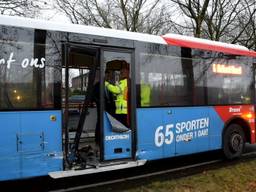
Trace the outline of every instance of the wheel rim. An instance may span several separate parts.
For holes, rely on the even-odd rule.
[[[239,152],[241,149],[243,144],[243,140],[242,136],[236,133],[232,135],[230,141],[230,149],[234,152]]]

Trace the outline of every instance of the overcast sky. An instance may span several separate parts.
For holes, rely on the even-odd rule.
[[[39,17],[39,19],[42,19],[49,20],[61,23],[70,23],[70,20],[63,14],[65,13],[61,13],[59,10],[52,8],[54,9],[42,10],[41,11],[42,14]]]

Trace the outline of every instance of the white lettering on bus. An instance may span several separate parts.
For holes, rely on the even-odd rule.
[[[29,64],[29,59],[24,59],[21,64],[22,68],[27,68],[27,67]]]
[[[39,68],[44,68],[45,66],[45,58],[41,58],[40,62],[41,60],[41,65],[39,65]]]
[[[157,147],[161,147],[165,144],[167,145],[172,144],[174,140],[176,143],[184,141],[187,142],[197,138],[208,136],[208,130],[210,123],[209,117],[205,117],[205,118],[196,119],[188,121],[183,122],[179,122],[175,124],[168,124],[165,126],[159,126],[155,131],[155,135],[154,139],[156,148]]]
[[[241,107],[237,108],[234,108],[230,107],[229,110],[230,113],[235,112],[236,113],[241,111]]]
[[[176,142],[185,141],[189,141],[193,139],[193,132],[191,132],[182,134],[176,136]]]
[[[44,68],[45,66],[45,58],[41,57],[43,58],[38,59],[40,58],[34,58],[28,59],[30,58],[25,58],[22,60],[21,60],[20,64],[22,68],[27,68],[28,66],[38,68]],[[6,65],[6,68],[9,69],[11,68],[12,63],[16,62],[15,57],[14,59],[14,54],[15,53],[11,52],[8,59],[7,60],[4,58],[0,58],[0,65]],[[42,63],[39,63],[40,62]]]
[[[5,59],[1,58],[3,59],[0,59],[0,65],[3,64],[5,64]]]
[[[24,68],[27,68],[28,66],[38,68],[44,68],[45,64],[45,58],[42,58],[40,59],[41,63],[37,63],[39,62],[39,59],[37,58],[32,58],[30,61],[28,58],[24,58],[26,59],[23,59],[21,66]]]
[[[202,119],[198,119],[190,121],[178,123],[176,125],[176,133],[179,134],[183,132],[185,129],[188,133],[188,131],[198,130],[196,129],[202,129],[206,127],[209,127],[209,118],[200,118]]]
[[[39,67],[38,62],[38,58],[33,59],[32,57],[30,64],[31,67],[33,67],[33,66],[37,68]]]
[[[9,57],[9,58],[7,62],[7,67],[9,70],[11,66],[11,62],[12,63],[16,61],[13,59],[13,52],[12,52]]]
[[[126,135],[115,135],[105,136],[105,140],[107,141],[118,140],[125,140],[129,139],[129,134],[124,134]]]

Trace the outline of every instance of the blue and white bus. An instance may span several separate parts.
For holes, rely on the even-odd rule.
[[[241,46],[171,34],[160,36],[70,24],[62,24],[23,18],[0,16],[0,101],[0,180],[10,180],[49,175],[56,178],[95,173],[143,165],[147,161],[221,149],[227,158],[234,159],[242,154],[245,143],[255,143],[255,63],[256,53]],[[110,99],[106,94],[104,83],[106,76],[113,84],[118,81],[124,63],[129,66],[128,101],[127,126],[123,125],[116,117],[114,109],[108,106],[108,102],[115,102],[115,95]],[[99,126],[99,145],[95,144],[95,128]],[[96,95],[94,90],[97,83],[99,88]]]

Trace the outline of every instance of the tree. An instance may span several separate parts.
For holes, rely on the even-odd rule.
[[[0,0],[0,14],[5,15],[12,15],[21,16],[34,17],[38,14],[39,14],[40,10],[43,6],[47,4],[45,1],[41,0],[36,1],[30,0]]]
[[[256,1],[252,0],[244,0],[243,3],[244,10],[239,16],[236,22],[236,24],[230,34],[232,41],[231,43],[238,43],[247,47],[248,48],[256,50],[256,5]],[[236,33],[240,34],[238,35],[234,34]]]
[[[162,33],[164,31],[169,31],[173,22],[169,19],[171,15],[169,11],[169,7],[165,6],[162,2],[164,0],[154,0],[150,1],[142,0],[107,0],[103,1],[97,0],[56,0],[57,8],[64,12],[68,16],[72,23],[81,24],[92,25],[102,27],[120,29],[137,32],[144,32],[154,34]]]
[[[184,16],[189,18],[190,22],[189,24],[186,20],[186,24],[187,26],[183,28],[191,28],[195,37],[201,37],[202,33],[202,28],[204,19],[206,15],[208,6],[209,6],[210,0],[206,0],[202,2],[203,1],[197,0],[171,0],[171,2],[175,3],[180,9]]]
[[[255,44],[255,24],[256,4],[255,0],[232,0],[234,1],[226,0],[170,0],[170,2],[175,4],[184,18],[181,24],[175,23],[180,28],[186,29],[185,32],[192,34],[196,37],[200,37],[209,39],[213,40],[222,41],[230,43],[239,43],[246,46],[250,48]]]

